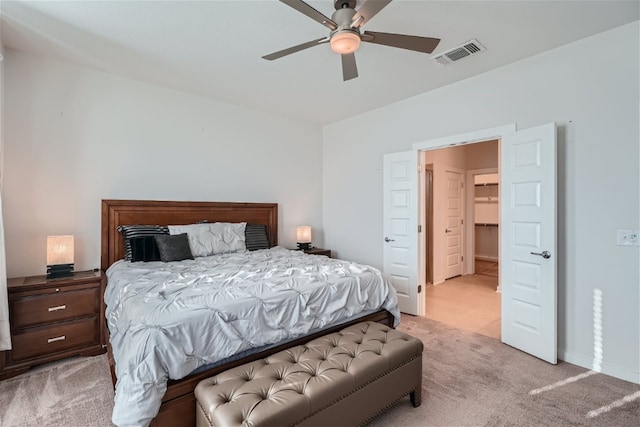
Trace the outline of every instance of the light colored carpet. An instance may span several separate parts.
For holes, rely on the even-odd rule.
[[[505,345],[494,339],[428,319],[404,315],[399,329],[419,338],[424,342],[422,406],[415,408],[410,405],[408,397],[372,422],[371,426],[640,426],[640,386],[565,363],[553,366]],[[88,358],[75,358],[42,366],[20,376],[0,382],[0,426],[63,426],[67,427],[110,426],[113,392],[105,355]]]
[[[110,421],[114,394],[106,355],[91,357],[76,357],[39,366],[23,374],[0,382],[0,427],[57,426],[71,427],[112,426]]]
[[[640,385],[635,384],[600,374],[590,374],[588,370],[563,362],[552,365],[506,345],[495,339],[449,326],[430,319],[403,315],[399,329],[422,340],[425,346],[423,354],[423,381],[422,406],[413,409],[407,398],[372,422],[371,426],[624,426],[640,426]],[[630,401],[590,419],[590,413],[626,398]],[[541,388],[567,381],[576,380],[546,391]]]

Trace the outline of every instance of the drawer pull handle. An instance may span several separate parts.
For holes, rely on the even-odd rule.
[[[59,305],[61,306],[49,307],[48,310],[49,312],[53,312],[55,311],[62,310],[66,309],[66,305]]]
[[[46,341],[49,343],[52,343],[58,341],[64,341],[66,338],[67,337],[63,335],[58,337],[50,338]]]

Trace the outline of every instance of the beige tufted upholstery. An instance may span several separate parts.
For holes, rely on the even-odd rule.
[[[197,426],[224,426],[349,425],[363,424],[410,393],[413,406],[420,406],[423,343],[419,340],[382,324],[371,322],[364,322],[275,354],[263,359],[234,368],[199,383],[195,390]]]

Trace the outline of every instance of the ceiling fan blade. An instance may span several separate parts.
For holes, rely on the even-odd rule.
[[[303,14],[318,22],[332,30],[332,31],[337,29],[337,24],[332,20],[303,1],[301,0],[279,0],[282,2]]]
[[[263,56],[262,58],[268,60],[273,60],[278,59],[285,56],[314,46],[329,42],[330,39],[328,37],[324,37],[319,39],[300,44],[289,48],[278,51],[268,55]]]
[[[347,54],[341,54],[342,60],[343,76],[343,80],[346,81],[358,77],[357,67],[354,53]]]
[[[374,16],[390,3],[393,0],[368,0],[362,5],[353,17],[352,21],[357,23],[356,27],[360,27],[370,20]],[[362,17],[362,19],[359,18]]]
[[[416,36],[388,33],[373,32],[365,31],[361,37],[362,41],[410,50],[427,53],[432,53],[440,42],[441,39]]]

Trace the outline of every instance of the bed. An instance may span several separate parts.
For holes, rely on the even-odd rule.
[[[294,268],[324,270],[330,260],[277,247],[278,221],[277,203],[187,202],[144,201],[132,200],[102,200],[102,251],[101,266],[104,271],[110,270],[113,289],[108,282],[106,295],[115,293],[116,286],[121,286],[130,272],[114,274],[115,270],[127,270],[127,265],[137,264],[136,269],[152,268],[152,263],[127,263],[120,261],[124,256],[124,240],[117,228],[122,225],[145,224],[169,225],[223,222],[261,224],[266,227],[270,248],[245,255],[251,258],[242,258],[245,254],[225,254],[224,264],[233,258],[242,265],[250,265],[254,263],[276,263],[289,265]],[[203,361],[193,373],[181,373],[175,375],[180,379],[169,379],[157,414],[151,422],[152,426],[179,425],[195,425],[195,398],[192,392],[200,381],[228,369],[265,356],[361,321],[370,320],[393,326],[398,320],[397,308],[392,301],[395,296],[390,290],[392,297],[374,310],[367,310],[364,315],[352,313],[331,324],[315,327],[297,335],[290,333],[285,340],[257,346],[250,343],[251,351],[241,351],[241,357],[229,357],[211,365],[211,360]],[[116,358],[122,355],[120,337],[117,331],[114,336],[118,346],[115,350],[109,345],[108,350],[110,366],[117,397],[125,379],[117,380],[118,362],[122,368],[126,367],[126,363]],[[191,270],[194,264],[187,260],[184,265],[177,263],[175,268]],[[200,261],[216,265],[223,261],[207,258]],[[205,322],[213,329],[221,328],[209,319]],[[352,268],[349,263],[339,262],[343,268]],[[307,266],[297,267],[298,262]],[[177,366],[172,371],[181,371]],[[181,269],[179,275],[185,275]],[[104,329],[109,335],[109,328]]]

